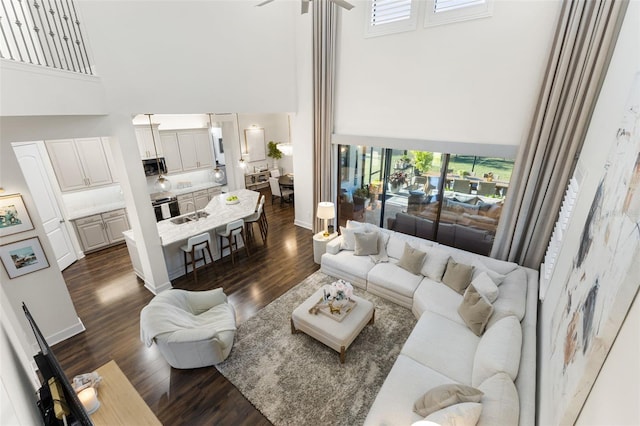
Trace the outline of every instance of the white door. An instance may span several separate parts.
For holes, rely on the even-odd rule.
[[[72,245],[72,244],[59,207],[53,194],[53,190],[37,145],[34,143],[13,145],[15,153],[43,224],[44,229],[54,253],[61,272],[78,259]]]

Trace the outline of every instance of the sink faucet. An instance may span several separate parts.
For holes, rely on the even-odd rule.
[[[193,192],[191,193],[194,207],[194,212],[195,220],[198,221],[199,219],[198,211],[197,210],[195,196]]]
[[[185,210],[188,210],[188,207],[190,204],[193,205],[194,209],[194,214],[196,222],[198,219],[198,215],[196,209],[195,201],[187,201],[185,204]]]

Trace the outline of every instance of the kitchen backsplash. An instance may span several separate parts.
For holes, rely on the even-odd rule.
[[[112,185],[110,186],[81,191],[64,193],[62,195],[65,207],[68,212],[106,205],[125,201],[120,185]]]
[[[170,180],[171,184],[172,190],[182,189],[211,182],[210,173],[210,169],[205,169],[196,171],[190,172],[167,175],[166,177]],[[150,194],[158,192],[156,188],[155,189],[156,176],[147,177],[147,187]]]

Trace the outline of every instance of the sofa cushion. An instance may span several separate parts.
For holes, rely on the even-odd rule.
[[[455,322],[438,314],[426,310],[416,324],[412,332],[402,348],[401,353],[449,377],[459,383],[471,385],[471,377],[473,369],[473,360],[480,338],[470,331],[466,325]]]
[[[448,252],[437,247],[422,245],[421,247],[427,254],[421,270],[421,274],[434,280],[440,282],[445,271],[450,255]]]
[[[513,382],[507,374],[503,373],[498,373],[484,380],[477,388],[485,393],[481,401],[483,407],[478,426],[507,426],[519,424],[519,417],[520,409],[518,392]]]
[[[520,323],[517,318],[513,316],[509,316],[500,320],[492,327],[486,331],[478,344],[473,363],[472,386],[478,386],[489,377],[499,372],[505,372],[513,381],[517,377],[520,360],[522,341],[522,331]]]
[[[382,232],[378,232],[378,240],[377,244],[378,252],[375,254],[371,254],[370,257],[374,263],[387,262],[389,261],[389,259],[386,248],[387,243],[390,237],[390,235],[386,233]]]
[[[511,315],[515,315],[519,321],[524,317],[526,308],[527,288],[528,284],[525,269],[519,268],[514,271],[506,275],[504,280],[500,287],[500,292],[499,296],[494,303],[494,313],[487,324],[487,328],[491,328],[496,322],[503,318]]]
[[[376,264],[369,272],[367,276],[368,282],[406,297],[412,298],[415,291],[423,278],[421,275],[415,275],[404,269],[400,268],[392,262]]]
[[[387,252],[390,257],[397,259],[397,260],[401,258],[404,251],[405,243],[409,242],[413,246],[417,247],[419,246],[418,242],[421,241],[416,238],[406,235],[399,233],[393,233],[390,237],[387,243]]]
[[[506,276],[490,269],[482,262],[476,258],[472,262],[471,264],[474,268],[474,272],[473,277],[474,279],[483,273],[487,274],[493,281],[496,285],[500,285]]]
[[[464,402],[480,402],[484,392],[469,386],[457,384],[446,384],[432,388],[414,402],[414,411],[421,416],[425,417],[437,411],[450,406]]]
[[[499,288],[490,276],[486,272],[482,272],[482,273],[476,276],[472,280],[471,285],[491,303],[495,302],[498,297],[499,293]]]
[[[458,308],[458,312],[469,328],[472,331],[478,336],[482,336],[489,318],[493,312],[493,305],[483,295],[476,290],[473,284],[470,284],[465,292],[463,300]]]
[[[420,274],[422,266],[426,253],[413,247],[409,243],[405,243],[404,251],[402,256],[396,265],[416,275]]]
[[[412,311],[418,319],[425,311],[429,310],[464,326],[465,324],[457,310],[464,297],[444,284],[425,277],[416,290],[413,297]]]
[[[342,250],[346,250],[353,251],[355,248],[355,236],[356,228],[348,228],[340,226],[340,232],[342,236],[342,240],[341,247]]]
[[[366,288],[366,282],[368,273],[375,265],[368,256],[353,256],[353,252],[343,250],[334,255],[325,254],[322,258],[322,271],[330,275],[342,278],[359,287]]]
[[[473,267],[469,265],[458,263],[454,259],[449,259],[447,265],[447,266],[441,281],[462,295],[469,284],[470,284],[473,271]]]
[[[416,233],[415,216],[400,212],[396,214],[394,226],[395,231],[410,235],[415,235]]]
[[[433,422],[441,426],[475,426],[479,420],[482,410],[482,404],[474,402],[462,402],[464,403],[455,404],[437,411],[424,418],[424,420]]]
[[[516,263],[504,261],[484,256],[474,256],[474,266],[479,267],[482,265],[484,269],[494,271],[499,274],[505,275],[510,273],[520,266]]]
[[[378,254],[379,250],[379,232],[356,232],[354,235],[355,242],[354,249],[354,256],[366,256],[376,254]]]
[[[415,400],[432,387],[455,382],[451,379],[426,366],[421,364],[410,358],[401,354],[393,365],[377,395],[363,425],[371,426],[390,425],[410,425],[425,418],[413,412],[412,408]]]

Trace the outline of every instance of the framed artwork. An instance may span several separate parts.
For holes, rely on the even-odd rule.
[[[261,161],[265,160],[266,156],[265,136],[263,128],[251,128],[244,130],[245,140],[245,147],[244,152],[250,155],[251,161]]]
[[[18,241],[0,246],[0,257],[5,268],[8,274],[11,279],[49,267],[49,264],[38,237],[35,237]]]
[[[4,196],[0,197],[0,237],[9,235],[34,229],[34,228],[22,198],[20,194],[14,194],[12,195]]]

